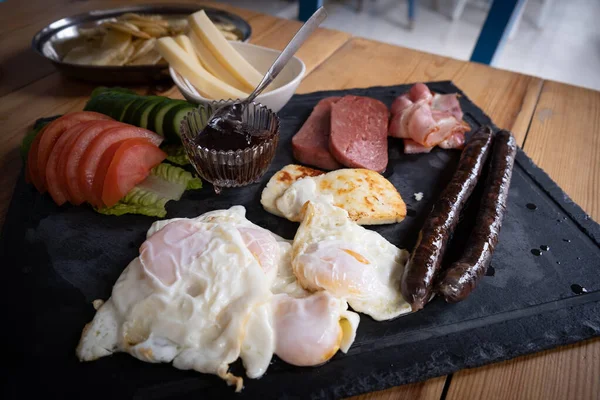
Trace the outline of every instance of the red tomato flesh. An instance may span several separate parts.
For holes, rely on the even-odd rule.
[[[55,202],[59,206],[65,203],[66,201],[73,202],[69,194],[66,184],[66,179],[64,165],[59,164],[61,154],[64,149],[73,139],[90,126],[96,121],[86,121],[74,125],[66,130],[59,138],[56,142],[48,160],[46,167],[46,179],[49,193]]]
[[[69,128],[81,122],[93,120],[113,120],[108,116],[94,112],[83,111],[79,112],[74,112],[66,114],[51,122],[47,126],[38,136],[40,136],[39,147],[37,157],[37,168],[40,179],[42,183],[42,187],[47,187],[46,174],[46,166],[55,144],[61,135]]]
[[[86,200],[91,204],[100,207],[102,204],[102,199],[97,197],[93,191],[93,184],[101,157],[108,148],[115,143],[123,140],[137,138],[146,138],[156,147],[162,142],[163,138],[155,133],[145,129],[127,125],[106,130],[96,137],[89,145],[84,154],[79,166],[79,185],[83,192]]]
[[[85,201],[85,196],[83,191],[79,185],[79,167],[84,154],[88,147],[95,138],[103,132],[111,128],[128,125],[115,121],[94,121],[94,123],[70,141],[61,152],[59,159],[59,164],[58,168],[65,171],[65,177],[66,185],[72,204],[79,205]]]
[[[108,208],[114,205],[121,199],[136,185],[147,178],[151,169],[162,162],[168,156],[149,140],[136,138],[123,141],[117,148],[104,178],[104,182],[102,194],[102,201]]]
[[[97,170],[94,178],[93,185],[93,190],[94,194],[97,199],[102,199],[103,190],[104,186],[105,178],[111,163],[117,151],[122,144],[127,141],[136,140],[142,140],[146,141],[146,139],[129,139],[125,141],[120,141],[113,144],[106,150],[99,161]],[[104,205],[102,204],[97,206]]]

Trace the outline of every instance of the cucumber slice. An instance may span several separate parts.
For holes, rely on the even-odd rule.
[[[185,102],[184,104],[180,104],[170,109],[165,116],[163,123],[163,128],[165,139],[175,142],[180,141],[180,125],[182,120],[188,113],[196,108],[195,106],[189,103]]]
[[[136,100],[140,98],[140,96],[134,95],[121,95],[117,96],[113,96],[110,100],[111,104],[110,105],[110,113],[109,115],[118,121],[121,119],[124,110],[128,105],[132,103]]]
[[[110,102],[106,95],[99,95],[89,99],[84,108],[84,111],[92,111],[102,113],[108,115],[109,110],[109,106]]]
[[[147,100],[146,97],[140,96],[138,99],[134,100],[134,102],[130,104],[122,118],[121,121],[125,123],[132,124],[135,119],[135,117],[138,113],[138,111]]]
[[[115,119],[119,121],[123,122],[124,119],[127,111],[132,105],[135,101],[140,99],[140,96],[135,96],[137,97],[133,97],[123,104],[123,105],[120,112]]]
[[[158,102],[162,101],[162,97],[156,96],[148,96],[144,98],[147,100],[138,108],[133,120],[131,123],[136,126],[141,127],[146,127],[141,123],[145,116],[147,121],[148,114],[151,110]]]
[[[85,111],[93,111],[102,113],[108,115],[117,120],[120,116],[123,105],[130,102],[140,97],[138,96],[116,92],[106,92],[97,95],[89,100],[85,107]]]
[[[165,136],[164,128],[165,124],[164,123],[166,114],[173,108],[179,105],[187,104],[187,102],[180,100],[173,100],[169,99],[164,101],[159,107],[155,107],[156,113],[149,117],[154,120],[154,129],[151,130],[162,136]]]
[[[152,130],[150,131],[156,132],[156,116],[162,108],[174,101],[168,98],[164,98],[163,100],[154,107],[153,107],[148,116],[147,129]]]

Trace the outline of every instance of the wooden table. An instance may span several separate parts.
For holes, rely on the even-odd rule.
[[[307,65],[307,72],[298,92],[304,93],[321,90],[390,85],[420,81],[452,80],[501,127],[513,130],[522,149],[542,168],[587,212],[596,220],[600,222],[600,92],[585,89],[519,74],[354,37],[339,31],[319,29],[297,54]],[[0,4],[0,120],[2,128],[0,147],[0,223],[2,225],[21,164],[18,147],[25,132],[37,118],[81,109],[94,86],[66,79],[57,73],[52,65],[33,53],[29,48],[31,39],[35,32],[53,20],[89,10],[122,6],[124,1],[29,0],[25,2],[8,0]],[[600,338],[508,361],[361,396],[365,399],[552,399],[585,399],[600,398]],[[301,24],[215,3],[193,1],[232,11],[248,20],[253,30],[252,43],[281,50]],[[175,87],[161,93],[174,97],[181,97]],[[135,0],[126,3],[151,3],[165,0]],[[149,88],[138,88],[143,93]]]

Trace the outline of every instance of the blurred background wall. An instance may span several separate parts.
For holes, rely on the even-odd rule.
[[[495,67],[600,90],[600,0],[524,0],[522,8],[507,31],[507,38],[491,64]],[[324,0],[329,16],[323,26],[348,32],[354,35],[416,49],[463,60],[470,59],[475,45],[491,7],[492,0],[414,0],[414,10],[412,22],[409,17],[409,0]],[[219,0],[222,2],[293,20],[298,17],[298,0]]]

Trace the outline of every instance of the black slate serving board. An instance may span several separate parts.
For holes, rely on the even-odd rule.
[[[424,310],[392,321],[376,322],[363,314],[355,342],[347,355],[339,353],[328,363],[318,368],[296,368],[275,358],[265,376],[258,380],[246,379],[244,392],[238,396],[217,377],[137,361],[129,355],[119,354],[90,363],[79,363],[74,353],[82,328],[94,315],[91,300],[109,298],[111,288],[125,266],[135,257],[153,218],[141,216],[100,216],[87,207],[56,207],[47,195],[41,196],[21,178],[17,184],[2,235],[1,254],[3,278],[4,343],[10,356],[11,377],[4,387],[7,397],[23,397],[31,391],[42,391],[54,398],[87,398],[91,397],[148,399],[212,397],[261,398],[321,398],[346,396],[421,380],[558,346],[600,335],[600,228],[541,170],[520,150],[516,161],[505,220],[492,265],[493,276],[486,276],[468,300],[453,306],[435,298]],[[168,217],[188,217],[237,204],[246,206],[248,219],[291,240],[298,225],[264,212],[259,202],[260,193],[272,173],[293,161],[289,142],[318,100],[331,95],[357,94],[374,97],[390,105],[394,98],[408,89],[409,85],[394,86],[296,95],[279,114],[282,121],[281,143],[275,160],[261,182],[244,188],[227,190],[217,197],[208,186],[198,192],[188,192],[180,202],[168,204]],[[390,139],[390,163],[384,175],[397,187],[408,205],[409,215],[403,223],[372,228],[400,247],[411,249],[427,213],[454,170],[460,152],[437,150],[425,155],[403,155],[401,142]],[[473,199],[464,214],[462,223],[453,240],[449,261],[459,252],[472,220],[477,199]],[[492,121],[464,95],[460,99],[467,120],[474,128]],[[461,91],[448,81],[428,84],[434,92],[449,93]],[[423,191],[424,199],[417,203],[412,194]],[[588,292],[579,296],[574,284],[585,288]],[[531,250],[549,246],[539,257]],[[242,372],[238,361],[232,368]],[[534,211],[526,205],[537,205]]]

